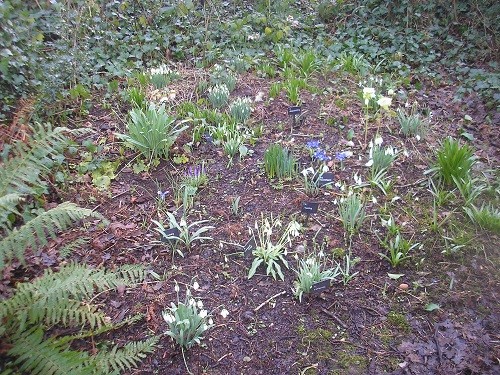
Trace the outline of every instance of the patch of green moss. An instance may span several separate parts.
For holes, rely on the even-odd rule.
[[[393,311],[392,311],[388,313],[387,318],[388,323],[392,326],[405,333],[407,333],[411,332],[411,327],[408,322],[406,318],[403,314]]]

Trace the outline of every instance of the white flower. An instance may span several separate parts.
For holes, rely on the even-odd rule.
[[[182,217],[180,223],[178,224],[182,227],[187,227],[187,223],[184,217]]]
[[[207,310],[200,310],[199,315],[199,317],[203,319],[203,318],[207,317],[208,313]]]
[[[419,141],[420,141],[421,138],[420,135],[417,134],[416,136],[416,140]]]
[[[365,165],[365,166],[370,167],[373,165],[373,159],[370,159]]]
[[[385,150],[385,155],[393,155],[391,156],[395,155],[396,150],[391,147],[393,146],[388,146]]]
[[[328,172],[329,171],[329,167],[327,165],[323,165],[322,170],[322,172]]]
[[[393,89],[389,89],[388,91],[388,95],[391,96],[393,96],[395,92],[394,91]]]
[[[174,288],[174,290],[177,294],[178,293],[180,289],[176,281]]]
[[[300,236],[301,224],[294,220],[290,222],[289,227],[289,233],[294,237]]]
[[[229,314],[228,310],[224,308],[220,313],[221,315],[224,319],[227,318],[227,317]]]
[[[162,311],[162,316],[166,323],[170,324],[176,321],[175,320],[174,316],[173,316],[165,311],[163,313]]]
[[[254,102],[255,101],[256,102],[261,102],[263,100],[264,92],[260,91],[256,94]]]
[[[333,202],[335,206],[336,205],[338,204],[338,203],[337,199],[335,198]]]
[[[361,176],[359,176],[356,172],[353,176],[353,177],[355,184],[359,186],[363,184],[363,182]]]
[[[377,104],[385,110],[388,110],[389,107],[392,103],[392,98],[388,97],[381,97],[377,100]]]
[[[355,145],[353,141],[351,140],[352,141],[347,141],[346,144],[346,146],[350,147],[354,147]]]
[[[344,154],[346,158],[349,158],[353,156],[353,152],[351,151],[343,151],[343,155]]]
[[[200,309],[204,308],[203,307],[203,302],[200,300],[198,300],[197,303],[197,307]]]
[[[309,168],[302,170],[302,172],[301,172],[304,177],[307,177],[309,175],[314,175],[315,172],[314,171],[313,167],[309,167]]]
[[[194,306],[196,303],[194,299],[192,298],[190,298],[188,302],[189,304],[189,306]]]
[[[380,146],[383,142],[383,138],[381,136],[377,136],[374,141],[374,144],[378,146]],[[370,142],[370,148],[372,144]]]
[[[324,252],[321,250],[318,254],[319,257],[324,257]]]
[[[213,325],[213,319],[211,318],[209,318],[209,322],[208,320],[209,325]]]
[[[375,196],[372,196],[372,203],[376,204],[378,202]]]
[[[193,284],[193,288],[194,290],[198,290],[199,288],[199,284],[195,281]]]
[[[371,87],[364,87],[363,90],[363,98],[365,102],[365,105],[368,105],[370,99],[374,98],[375,96],[375,89]]]

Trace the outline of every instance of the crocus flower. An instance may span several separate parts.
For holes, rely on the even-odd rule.
[[[320,142],[317,140],[311,140],[306,143],[307,147],[311,149],[315,149],[319,147]]]
[[[365,102],[365,105],[368,105],[369,101],[375,97],[375,89],[371,87],[364,87],[363,90],[363,98]]]
[[[384,97],[380,97],[377,101],[377,104],[385,110],[388,110],[390,105],[392,104],[392,98],[382,96]]]

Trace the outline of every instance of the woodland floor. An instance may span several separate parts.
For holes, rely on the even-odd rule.
[[[478,98],[470,97],[454,103],[454,87],[426,85],[420,90],[407,90],[408,97],[425,105],[434,113],[428,136],[419,142],[401,137],[394,117],[370,124],[369,140],[379,131],[387,144],[406,150],[408,155],[400,154],[390,172],[397,182],[387,198],[375,188],[368,196],[375,195],[377,203],[368,202],[368,217],[359,234],[353,238],[352,253],[361,259],[354,269],[358,274],[345,286],[340,280],[321,293],[306,296],[300,304],[291,290],[295,272],[284,268],[285,281],[275,280],[260,269],[250,281],[247,276],[252,259],[243,257],[242,247],[249,239],[248,229],[264,214],[287,219],[294,215],[306,228],[287,254],[291,268],[295,267],[293,254],[303,252],[303,241],[310,245],[314,236],[329,255],[340,261],[347,243],[334,201],[343,194],[337,187],[322,189],[316,198],[306,196],[299,180],[270,183],[262,168],[263,153],[269,145],[279,142],[299,151],[301,169],[311,163],[304,146],[308,140],[318,139],[334,153],[348,149],[343,142],[348,128],[355,131],[354,157],[346,160],[343,171],[338,164],[333,168],[335,180],[352,184],[352,173],[366,174],[361,102],[354,93],[359,89],[346,77],[330,76],[316,82],[322,94],[304,93],[302,109],[307,111],[304,123],[291,131],[291,119],[287,113],[288,103],[283,94],[274,100],[266,99],[271,81],[246,73],[240,77],[232,97],[243,96],[254,98],[259,91],[265,93],[263,102],[255,103],[251,122],[264,124],[264,133],[251,148],[255,152],[227,169],[228,160],[219,147],[205,141],[191,149],[186,166],[164,161],[148,173],[136,174],[124,161],[108,192],[99,192],[89,180],[69,183],[54,195],[54,201],[70,200],[86,207],[95,208],[112,223],[105,229],[95,225],[68,233],[29,259],[35,271],[58,262],[57,247],[83,235],[89,242],[72,253],[71,260],[109,268],[128,263],[142,263],[161,277],[160,281],[152,277],[140,287],[104,294],[96,298],[114,322],[136,313],[143,313],[147,317],[141,323],[108,334],[115,344],[164,332],[167,327],[160,314],[175,298],[174,281],[189,284],[194,277],[201,286],[197,294],[214,316],[215,326],[207,332],[201,346],[194,347],[185,354],[189,369],[197,374],[500,374],[499,237],[487,232],[474,232],[472,242],[454,256],[444,256],[441,237],[428,230],[433,202],[423,172],[431,166],[434,150],[446,135],[458,135],[461,129],[473,133],[479,169],[497,168],[500,155],[500,132],[498,113],[493,115],[493,125],[486,121],[487,111]],[[209,182],[196,197],[187,221],[204,220],[216,227],[208,234],[214,239],[197,245],[182,258],[163,246],[156,245],[157,233],[152,230],[151,220],[158,218],[157,190],[171,190],[169,176],[181,175],[187,167],[202,159],[207,163]],[[396,196],[401,198],[389,207],[407,235],[425,246],[413,252],[411,260],[394,270],[378,255],[382,250],[376,235],[381,230],[380,221],[375,214]],[[127,109],[122,107],[120,116],[95,104],[87,118],[77,124],[97,130],[93,136],[96,144],[108,144],[106,159],[118,158],[119,152],[114,132],[123,132]],[[186,370],[181,352],[166,335],[160,347],[130,374],[185,374]],[[174,86],[176,101],[195,100],[194,88],[202,73],[186,69]],[[319,212],[307,219],[299,213],[303,201],[319,202]],[[190,139],[187,135],[178,139],[172,154],[187,154],[183,146]],[[241,215],[231,214],[230,201],[240,195]],[[162,204],[171,211],[177,210],[171,193]],[[439,305],[440,309],[430,312],[423,307],[431,302]],[[388,273],[405,274],[396,280],[388,278]],[[219,313],[222,307],[230,312],[225,320]],[[334,118],[336,125],[328,125],[325,118]],[[442,219],[449,213],[445,206],[440,213]],[[469,115],[473,121],[464,121],[464,115]],[[15,272],[7,282],[17,280]]]

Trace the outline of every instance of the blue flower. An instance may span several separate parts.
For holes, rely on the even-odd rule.
[[[307,147],[311,149],[315,149],[319,148],[319,146],[320,142],[317,140],[311,140],[306,143]]]
[[[313,156],[316,160],[323,161],[331,160],[331,157],[327,156],[324,150],[318,148],[315,152]]]
[[[345,160],[347,156],[345,153],[346,152],[337,152],[335,156],[336,160],[341,161],[341,162]]]

